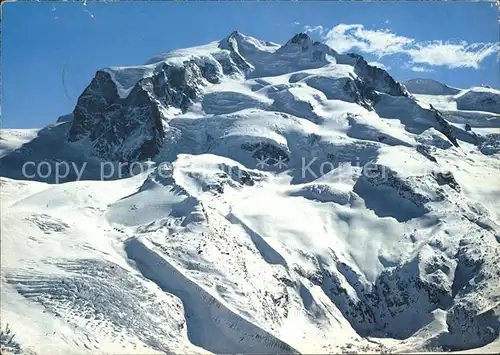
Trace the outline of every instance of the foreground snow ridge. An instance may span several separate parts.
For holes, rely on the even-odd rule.
[[[371,66],[357,54],[342,54],[299,33],[282,46],[234,32],[220,41],[155,56],[144,65],[101,69],[80,97],[74,111],[41,130],[2,130],[0,136],[2,292],[1,353],[39,354],[286,353],[499,352],[500,319],[500,91],[488,87],[458,89],[426,78],[397,83],[385,70]]]

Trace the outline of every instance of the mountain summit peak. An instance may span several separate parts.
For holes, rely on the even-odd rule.
[[[237,30],[235,30],[231,32],[229,36],[233,36],[244,35],[244,34]]]
[[[312,42],[310,36],[305,33],[301,32],[302,33],[295,34],[288,42],[288,43],[303,44],[310,42]]]

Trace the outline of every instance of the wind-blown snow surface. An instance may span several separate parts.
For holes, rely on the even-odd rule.
[[[311,353],[433,351],[449,350],[498,351],[500,300],[500,219],[500,115],[486,105],[481,94],[467,110],[456,109],[461,97],[486,90],[456,90],[439,83],[420,81],[407,90],[382,70],[370,67],[358,55],[343,55],[300,34],[283,46],[235,33],[220,42],[157,56],[143,66],[102,70],[82,95],[74,113],[39,131],[3,130],[0,157],[2,213],[2,350],[25,353]],[[142,173],[104,179],[99,175],[104,159],[122,160],[150,158]],[[54,168],[63,161],[77,168],[54,185],[54,176],[23,176],[21,166],[31,161]]]

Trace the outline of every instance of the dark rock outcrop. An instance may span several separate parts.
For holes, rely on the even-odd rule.
[[[174,115],[172,108],[184,113],[195,102],[201,98],[203,86],[208,83],[218,84],[224,75],[276,75],[291,69],[318,68],[333,62],[353,65],[357,77],[343,79],[334,84],[340,86],[335,95],[326,93],[328,98],[355,102],[369,110],[373,109],[383,94],[408,97],[409,95],[405,87],[393,79],[385,70],[369,65],[361,56],[353,54],[341,55],[325,44],[313,41],[307,34],[301,33],[297,34],[281,47],[254,39],[235,31],[226,38],[219,42],[219,50],[210,55],[192,56],[181,64],[174,64],[167,62],[159,62],[152,76],[140,78],[125,96],[123,88],[116,80],[115,69],[97,71],[95,77],[79,98],[73,113],[74,118],[69,133],[69,141],[72,142],[87,138],[92,145],[92,153],[99,158],[117,161],[135,161],[151,158],[158,154],[170,129],[168,122],[170,117]],[[458,144],[450,126],[436,110],[437,126],[450,140],[454,145]],[[318,118],[311,104],[294,102],[293,114],[307,112],[311,121],[317,122]],[[320,89],[329,84],[327,77],[314,76],[309,78],[307,83]],[[274,102],[281,108],[280,102]]]
[[[313,41],[307,34],[303,33],[298,33],[291,38],[287,43],[277,50],[277,55],[283,54],[298,53],[302,53],[311,52],[313,58],[319,61],[325,58],[325,54],[335,55],[335,52],[329,47],[321,42]]]
[[[245,58],[240,52],[240,47],[244,39],[242,34],[237,31],[233,31],[230,35],[219,43],[219,48],[229,51],[220,55],[216,58],[222,66],[224,70],[224,74],[229,74],[240,73],[245,75],[254,69],[253,65],[248,62]]]
[[[356,60],[354,67],[355,72],[359,78],[368,88],[394,96],[404,96],[408,98],[409,94],[405,86],[394,80],[388,72],[380,68],[368,64],[362,56],[350,53],[346,56],[348,56]]]
[[[458,141],[453,132],[452,126],[443,118],[442,114],[431,105],[430,108],[432,109],[430,110],[434,115],[435,119],[437,123],[437,127],[436,127],[440,132],[444,134],[455,147],[459,147]]]
[[[490,134],[480,135],[476,135],[477,142],[478,148],[483,154],[488,155],[496,154],[500,152],[500,134],[492,133]]]
[[[56,122],[59,123],[64,122],[68,122],[73,120],[74,119],[73,114],[74,113],[70,113],[70,114],[63,115],[58,118]]]
[[[418,152],[424,156],[428,159],[433,162],[437,162],[436,158],[432,155],[431,151],[431,147],[426,145],[419,144],[416,148],[417,152]]]
[[[272,166],[280,163],[278,162],[286,163],[290,160],[289,155],[283,148],[278,145],[265,142],[260,142],[258,143],[247,143],[242,145],[242,149],[252,152],[252,157],[258,161],[260,159],[265,161],[266,165]]]
[[[373,106],[379,101],[379,96],[372,88],[367,85],[362,81],[357,79],[347,81],[343,88],[346,93],[359,105],[369,110],[373,110]]]

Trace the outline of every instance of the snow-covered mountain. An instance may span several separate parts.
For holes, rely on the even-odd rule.
[[[457,89],[425,78],[398,84],[385,70],[370,65],[358,54],[343,54],[300,33],[281,46],[234,32],[226,38],[206,45],[157,55],[143,65],[100,69],[79,98],[74,111],[41,130],[2,130],[0,140],[2,263],[2,350],[27,354],[110,353],[307,353],[437,351],[498,351],[500,322],[500,100],[500,91],[488,88]]]
[[[403,83],[410,93],[414,94],[441,95],[454,95],[459,94],[462,90],[457,88],[451,87],[447,85],[437,81],[430,79],[411,79]]]

